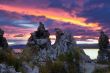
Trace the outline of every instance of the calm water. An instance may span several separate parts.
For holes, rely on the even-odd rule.
[[[88,55],[89,55],[91,59],[96,59],[98,55],[98,50],[100,49],[84,49],[84,52]]]

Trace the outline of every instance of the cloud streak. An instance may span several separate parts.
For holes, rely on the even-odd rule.
[[[98,22],[92,23],[93,22],[89,23],[86,23],[87,18],[79,17],[72,17],[67,13],[60,9],[61,10],[57,9],[51,9],[53,8],[44,9],[36,8],[38,9],[33,8],[29,8],[17,6],[5,5],[0,4],[0,10],[5,10],[11,12],[15,12],[21,14],[31,15],[38,16],[45,16],[47,18],[58,21],[67,22],[71,23],[72,24],[80,26],[89,28],[91,30],[100,30],[101,28],[101,27]],[[60,13],[55,13],[58,12]]]
[[[110,34],[110,24],[109,26],[110,20],[110,1],[108,0],[0,0],[0,28],[3,28],[5,31],[5,36],[8,40],[8,41],[16,43],[21,41],[21,42],[25,41],[26,42],[29,37],[31,32],[36,31],[38,26],[38,22],[42,21],[45,25],[46,29],[48,29],[51,35],[50,37],[54,37],[50,39],[55,40],[55,34],[54,28],[60,28],[64,31],[67,31],[73,34],[74,35],[76,40],[79,41],[83,41],[88,42],[88,38],[89,39],[96,40],[98,40],[99,33],[100,32],[96,30],[104,30],[109,36]],[[95,41],[91,41],[89,40],[91,42],[97,42]]]

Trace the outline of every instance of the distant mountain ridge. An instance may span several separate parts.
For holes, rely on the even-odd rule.
[[[20,45],[11,45],[10,48],[17,49],[22,49],[26,48],[26,45],[22,44],[18,44]]]

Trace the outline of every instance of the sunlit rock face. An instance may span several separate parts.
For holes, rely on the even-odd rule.
[[[2,47],[4,49],[8,48],[8,44],[6,38],[4,36],[4,31],[0,29],[0,47]]]

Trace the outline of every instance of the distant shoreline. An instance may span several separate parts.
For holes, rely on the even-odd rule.
[[[77,44],[78,47],[82,49],[98,49],[98,45],[96,44]],[[17,49],[22,49],[26,48],[26,45],[22,44],[18,44],[20,45],[10,45],[10,48]],[[110,44],[108,48],[109,50],[110,48]]]
[[[99,48],[98,44],[78,44],[77,46],[82,49],[99,49]],[[109,44],[108,49],[110,49],[110,45]]]

